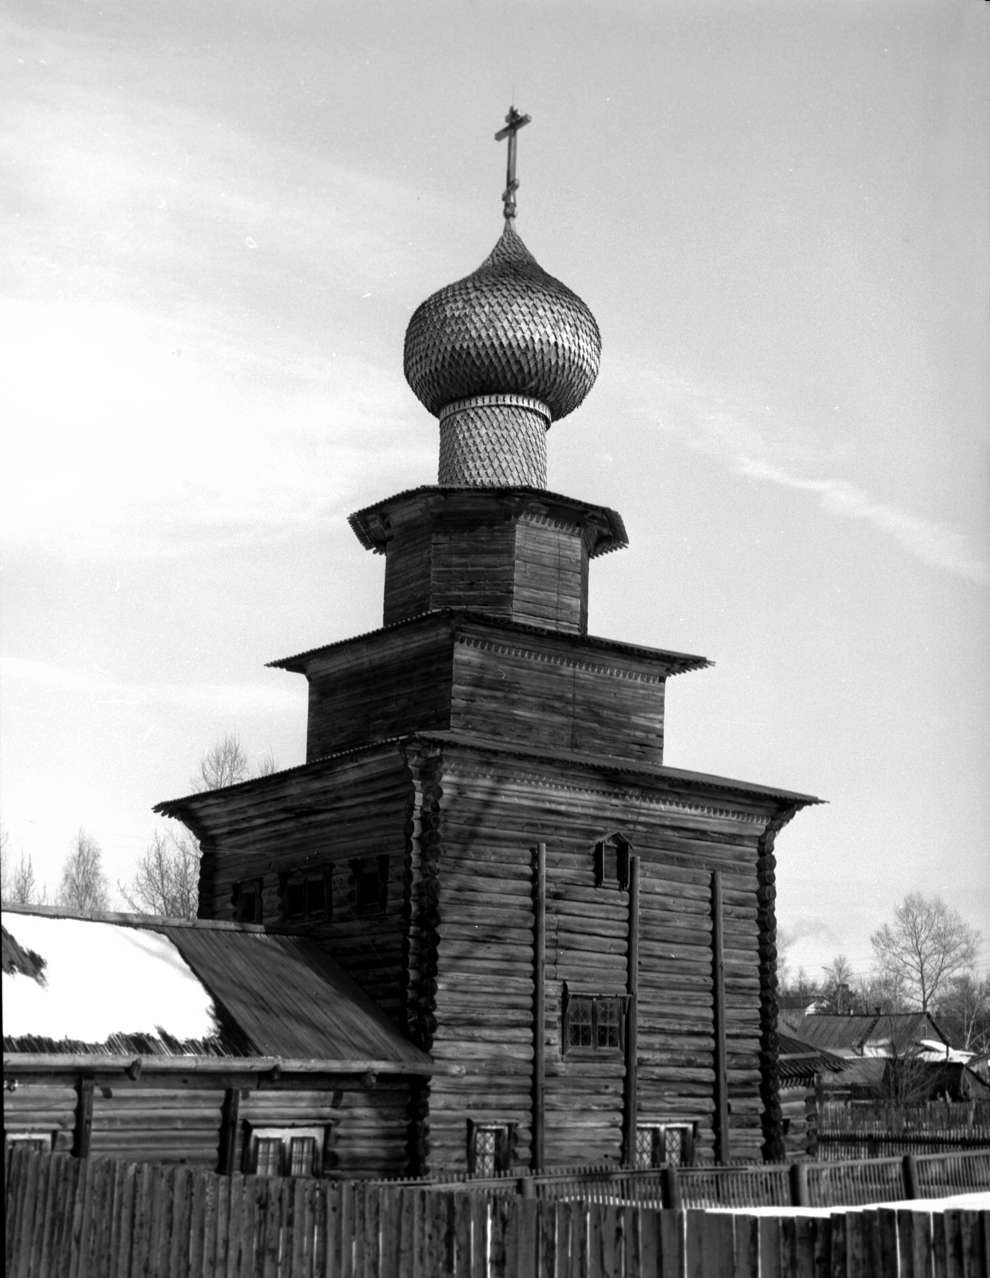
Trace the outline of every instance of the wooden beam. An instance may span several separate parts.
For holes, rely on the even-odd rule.
[[[721,872],[715,869],[711,873],[712,968],[715,1093],[714,1134],[714,1160],[717,1165],[728,1165],[730,1158],[727,1051],[726,1046],[726,1012],[724,962],[723,910]]]
[[[218,1164],[217,1173],[229,1175],[235,1170],[235,1159],[237,1132],[239,1121],[241,1093],[238,1089],[230,1088],[225,1090],[221,1113],[221,1122],[219,1134]]]
[[[93,1116],[94,1079],[80,1075],[76,1081],[77,1098],[75,1112],[72,1152],[73,1156],[80,1158],[88,1157],[90,1151]]]
[[[533,973],[534,981],[533,1010],[533,1063],[531,1169],[535,1172],[542,1172],[545,1162],[545,1039],[546,1014],[545,991],[546,903],[546,844],[541,842],[535,850],[534,867],[534,940]]]
[[[626,1021],[623,1146],[623,1162],[630,1167],[635,1162],[638,1109],[638,1015],[640,904],[639,856],[630,855],[628,869],[629,877],[627,975],[628,1000]]]

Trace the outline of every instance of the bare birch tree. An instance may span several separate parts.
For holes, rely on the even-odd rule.
[[[938,897],[926,897],[919,893],[910,893],[896,910],[893,925],[885,925],[871,936],[871,942],[882,972],[903,977],[910,1000],[926,1012],[951,977],[973,964],[979,933],[965,923],[957,911],[951,909]]]
[[[151,843],[139,861],[135,874],[129,885],[118,884],[119,890],[131,908],[140,913],[147,913],[169,918],[193,919],[198,914],[199,849],[191,835],[162,834],[156,831]]]
[[[76,837],[73,849],[63,864],[61,880],[57,896],[58,905],[85,915],[106,911],[109,906],[109,885],[102,867],[102,852],[97,842],[81,827]]]

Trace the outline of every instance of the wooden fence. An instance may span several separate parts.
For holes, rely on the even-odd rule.
[[[639,1206],[436,1189],[215,1174],[198,1169],[92,1160],[22,1150],[9,1153],[6,1164],[6,1274],[11,1278],[359,1278],[751,1278],[869,1278],[944,1275],[948,1278],[984,1278],[990,1265],[990,1211],[865,1210],[830,1216],[773,1217],[688,1210],[653,1210]]]
[[[525,1170],[493,1178],[470,1177],[464,1174],[421,1180],[378,1182],[381,1186],[441,1189],[564,1200],[625,1204],[656,1208],[799,1206],[827,1207],[859,1205],[990,1189],[990,1143],[985,1149],[928,1155],[797,1163],[788,1165],[663,1167],[648,1170],[591,1165],[532,1174]]]

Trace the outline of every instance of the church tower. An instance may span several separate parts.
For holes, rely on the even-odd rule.
[[[318,939],[440,1069],[392,1109],[369,1107],[367,1147],[348,1172],[493,1170],[517,1166],[749,1159],[782,1154],[776,1075],[774,844],[777,832],[812,797],[669,767],[663,761],[665,680],[708,665],[704,658],[594,637],[587,633],[589,561],[627,544],[617,512],[546,489],[549,428],[583,403],[597,376],[602,340],[586,303],[540,267],[515,230],[515,135],[529,120],[512,109],[506,119],[509,156],[502,236],[476,271],[434,293],[414,312],[405,337],[405,377],[439,424],[439,481],[378,501],[350,517],[360,543],[386,559],[382,628],[272,663],[306,677],[309,691],[306,764],[279,774],[158,805],[194,830],[203,847],[199,913],[303,931]]]

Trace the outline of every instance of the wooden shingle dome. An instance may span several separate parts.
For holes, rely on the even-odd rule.
[[[589,308],[576,294],[540,267],[507,218],[503,233],[491,253],[475,272],[433,294],[414,311],[405,336],[404,368],[407,381],[424,406],[440,419],[439,483],[445,486],[547,486],[546,431],[551,423],[573,411],[585,397],[597,378],[601,348],[599,328]]]

